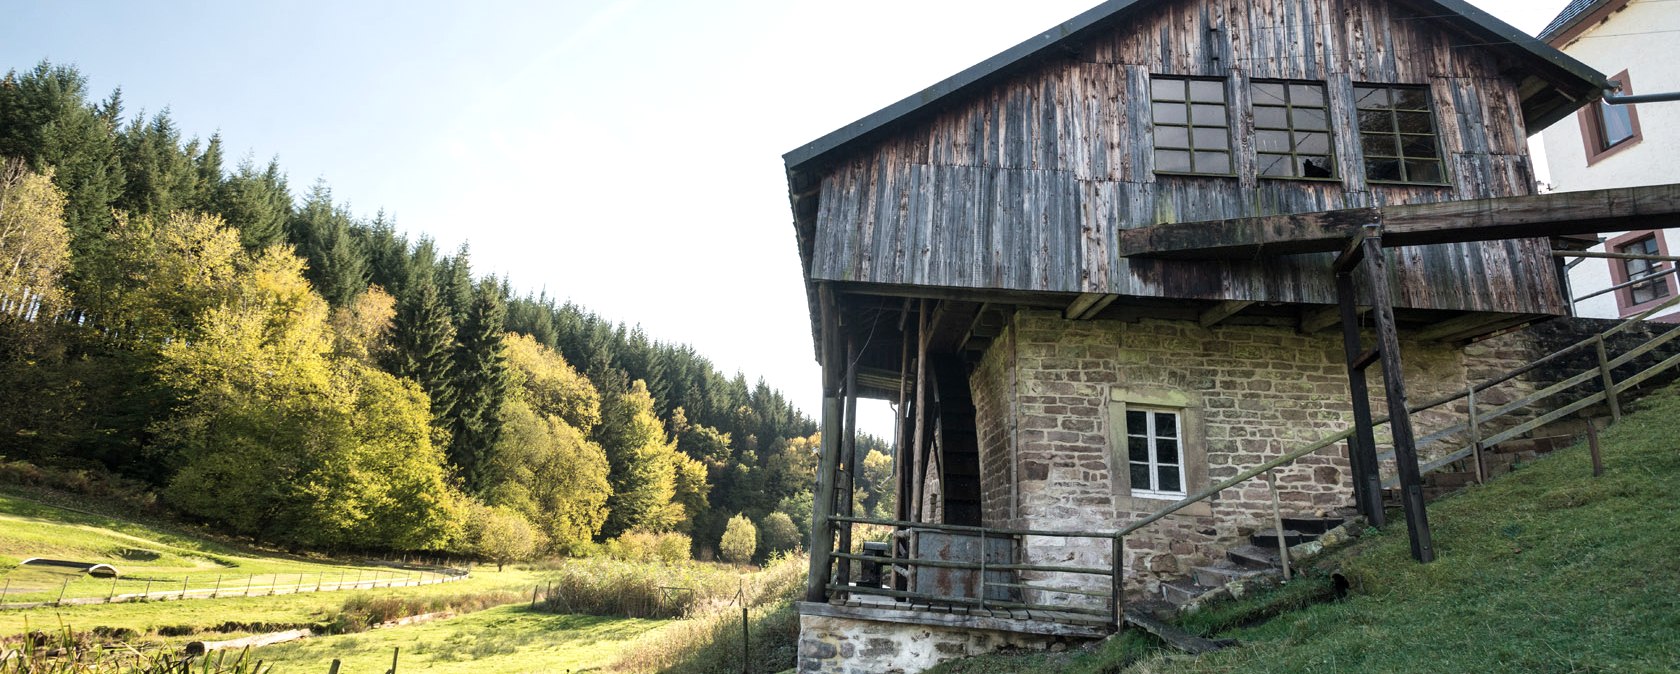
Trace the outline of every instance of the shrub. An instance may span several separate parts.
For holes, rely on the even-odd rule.
[[[688,615],[702,608],[726,602],[738,591],[739,576],[725,569],[696,563],[670,564],[654,561],[629,561],[595,558],[568,562],[542,587],[542,607],[551,612],[642,618],[673,618]]]
[[[739,514],[729,520],[719,545],[720,554],[727,561],[738,564],[749,562],[757,548],[757,531],[751,521],[743,514]]]
[[[759,526],[764,552],[768,555],[799,549],[801,542],[799,530],[788,514],[780,512],[773,512],[765,517],[761,522]]]
[[[626,561],[645,562],[657,561],[672,564],[688,561],[692,540],[686,535],[668,532],[662,533],[655,533],[644,531],[631,531],[609,541],[604,546],[606,555],[613,559]]]

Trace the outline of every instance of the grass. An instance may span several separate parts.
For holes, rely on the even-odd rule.
[[[1680,393],[1672,389],[1647,398],[1638,411],[1602,435],[1607,474],[1592,479],[1585,445],[1557,452],[1503,478],[1431,504],[1430,516],[1438,560],[1424,566],[1411,561],[1404,523],[1394,524],[1318,564],[1319,569],[1337,568],[1351,581],[1353,594],[1343,602],[1306,604],[1286,589],[1222,607],[1184,621],[1195,632],[1239,639],[1244,646],[1194,658],[1166,653],[1141,635],[1127,634],[1094,653],[984,657],[945,664],[934,672],[1058,671],[1063,674],[1122,671],[1179,674],[1226,672],[1326,673],[1355,671],[1403,674],[1445,672],[1680,672],[1680,517],[1670,486],[1680,478]]]
[[[514,603],[449,620],[359,634],[324,637],[265,648],[258,653],[266,663],[272,663],[276,674],[325,674],[334,658],[343,659],[342,674],[378,674],[389,669],[393,650],[398,649],[399,672],[413,672],[493,674],[518,674],[528,672],[558,673],[582,671],[607,667],[629,644],[667,625],[670,621],[547,614],[530,611],[526,605]]]
[[[232,638],[253,633],[335,623],[348,607],[396,597],[421,602],[442,602],[456,596],[515,591],[525,598],[541,578],[537,572],[511,567],[500,573],[483,566],[465,580],[445,584],[401,588],[205,600],[123,603],[0,611],[0,635],[13,635],[29,630],[56,630],[66,626],[81,632],[101,628],[113,632],[132,631],[138,641],[174,646],[201,638]]]
[[[263,594],[266,587],[314,586],[318,583],[348,582],[417,575],[372,565],[339,563],[242,548],[158,525],[150,525],[48,504],[10,493],[0,493],[0,584],[6,602],[54,601],[61,595],[67,598],[103,598],[113,594],[179,591],[184,579],[190,589],[207,591],[219,585],[224,593],[240,593],[250,586],[254,594]],[[117,568],[123,576],[115,581],[97,579],[69,569],[17,565],[30,556],[109,564]]]
[[[639,641],[614,662],[612,669],[623,672],[660,672],[664,674],[730,674],[743,671],[742,624],[741,603],[714,608],[662,630],[657,637]],[[788,555],[772,561],[764,570],[747,577],[744,590],[749,636],[745,657],[754,672],[778,672],[795,666],[799,620],[794,605],[804,588],[808,558],[798,555]]]

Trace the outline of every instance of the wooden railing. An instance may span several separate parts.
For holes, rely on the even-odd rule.
[[[827,591],[863,595],[873,595],[934,605],[1055,612],[1102,617],[1115,629],[1124,622],[1123,580],[1125,538],[1175,513],[1253,479],[1266,477],[1272,497],[1272,514],[1285,575],[1289,574],[1289,559],[1273,471],[1355,437],[1356,428],[1349,428],[1264,462],[1188,496],[1171,505],[1112,532],[1084,532],[976,527],[840,516],[828,518],[835,526],[872,525],[890,527],[900,532],[931,531],[972,534],[981,537],[979,562],[858,555],[842,549],[831,552],[832,560],[898,566],[978,571],[981,579],[977,598],[957,597],[855,584],[829,570]],[[1478,477],[1484,477],[1483,451],[1597,404],[1608,402],[1614,419],[1621,418],[1621,394],[1680,364],[1680,355],[1673,356],[1618,382],[1613,371],[1680,337],[1680,329],[1668,331],[1615,358],[1609,357],[1606,341],[1660,312],[1680,304],[1679,296],[1598,334],[1460,391],[1407,407],[1410,415],[1466,401],[1466,421],[1419,438],[1419,449],[1467,433],[1467,445],[1419,466],[1424,475],[1466,458],[1475,458]],[[987,563],[985,540],[1002,537],[1017,539],[1024,537],[1106,540],[1110,551],[1110,565],[1099,567],[1051,564]],[[1586,371],[1483,412],[1478,396],[1518,377],[1587,349],[1595,351],[1596,365]],[[1107,577],[1107,591],[1014,583],[990,583],[986,571],[1063,573]],[[1102,597],[1106,600],[1102,609],[987,599],[987,588],[1002,585],[1022,590]],[[1490,431],[1498,420],[1533,409],[1536,405],[1597,378],[1603,389],[1498,431]],[[1376,417],[1373,426],[1388,424],[1389,417]],[[1383,481],[1383,487],[1392,487],[1395,477]],[[1393,452],[1386,452],[1379,459],[1392,460]]]
[[[850,579],[831,576],[828,591],[860,595],[870,595],[942,606],[963,606],[984,609],[1020,610],[1058,613],[1104,619],[1112,625],[1117,623],[1122,605],[1123,553],[1120,547],[1121,539],[1113,532],[1095,532],[979,527],[840,516],[833,516],[829,520],[840,526],[871,525],[893,528],[897,535],[911,535],[921,532],[939,532],[974,535],[980,539],[978,561],[919,559],[912,557],[876,557],[837,550],[831,553],[834,559],[854,562],[853,567],[874,563],[889,567],[943,569],[977,572],[979,579],[977,597],[954,596],[888,588],[889,579],[880,586],[851,583]],[[1022,549],[1020,539],[1031,537],[1102,540],[1110,550],[1110,564],[1106,566],[1022,563],[1016,559]],[[1107,577],[1107,589],[1101,592],[1079,587],[1062,587],[1021,582],[994,582],[987,576],[991,572],[1033,572]],[[1103,609],[1032,602],[1025,592],[1055,593],[1095,597],[1103,600]],[[987,540],[1011,539],[1011,562],[995,563],[988,560]],[[1024,592],[1021,600],[987,598],[992,587]]]

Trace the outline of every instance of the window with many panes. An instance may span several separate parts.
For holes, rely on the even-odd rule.
[[[1258,176],[1277,178],[1336,178],[1336,172],[1328,121],[1328,109],[1324,85],[1320,84],[1254,81],[1252,90]]]
[[[1667,276],[1663,276],[1646,282],[1629,286],[1628,291],[1632,304],[1639,305],[1669,296],[1670,292]],[[1621,261],[1627,282],[1654,276],[1665,270],[1661,264],[1648,259],[1626,259]],[[1654,235],[1617,247],[1617,252],[1626,254],[1655,256],[1660,255],[1658,243]]]
[[[1222,80],[1179,78],[1157,76],[1152,78],[1151,89],[1155,147],[1155,171],[1163,173],[1229,175],[1233,173],[1230,132],[1225,85]]]
[[[1355,95],[1359,132],[1367,179],[1372,182],[1428,184],[1444,184],[1446,179],[1436,127],[1427,88],[1402,86],[1355,86]]]
[[[1180,497],[1186,495],[1185,488],[1182,433],[1179,414],[1171,411],[1133,408],[1127,408],[1126,413],[1126,449],[1129,463],[1131,494],[1141,496]]]

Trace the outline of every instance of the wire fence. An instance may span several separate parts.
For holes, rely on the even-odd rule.
[[[173,601],[278,595],[349,590],[410,587],[454,582],[468,577],[466,571],[457,569],[431,570],[383,570],[373,569],[336,572],[261,574],[238,576],[217,575],[213,578],[186,576],[178,581],[140,578],[112,578],[108,581],[79,576],[64,579],[57,590],[56,597],[37,601],[0,603],[0,610],[30,609],[51,606],[89,605],[145,601]],[[12,592],[12,580],[9,576],[0,587],[0,601]],[[87,595],[91,584],[104,583],[97,594]],[[69,596],[73,584],[77,586],[77,596]],[[41,595],[40,589],[31,589],[28,594]]]

